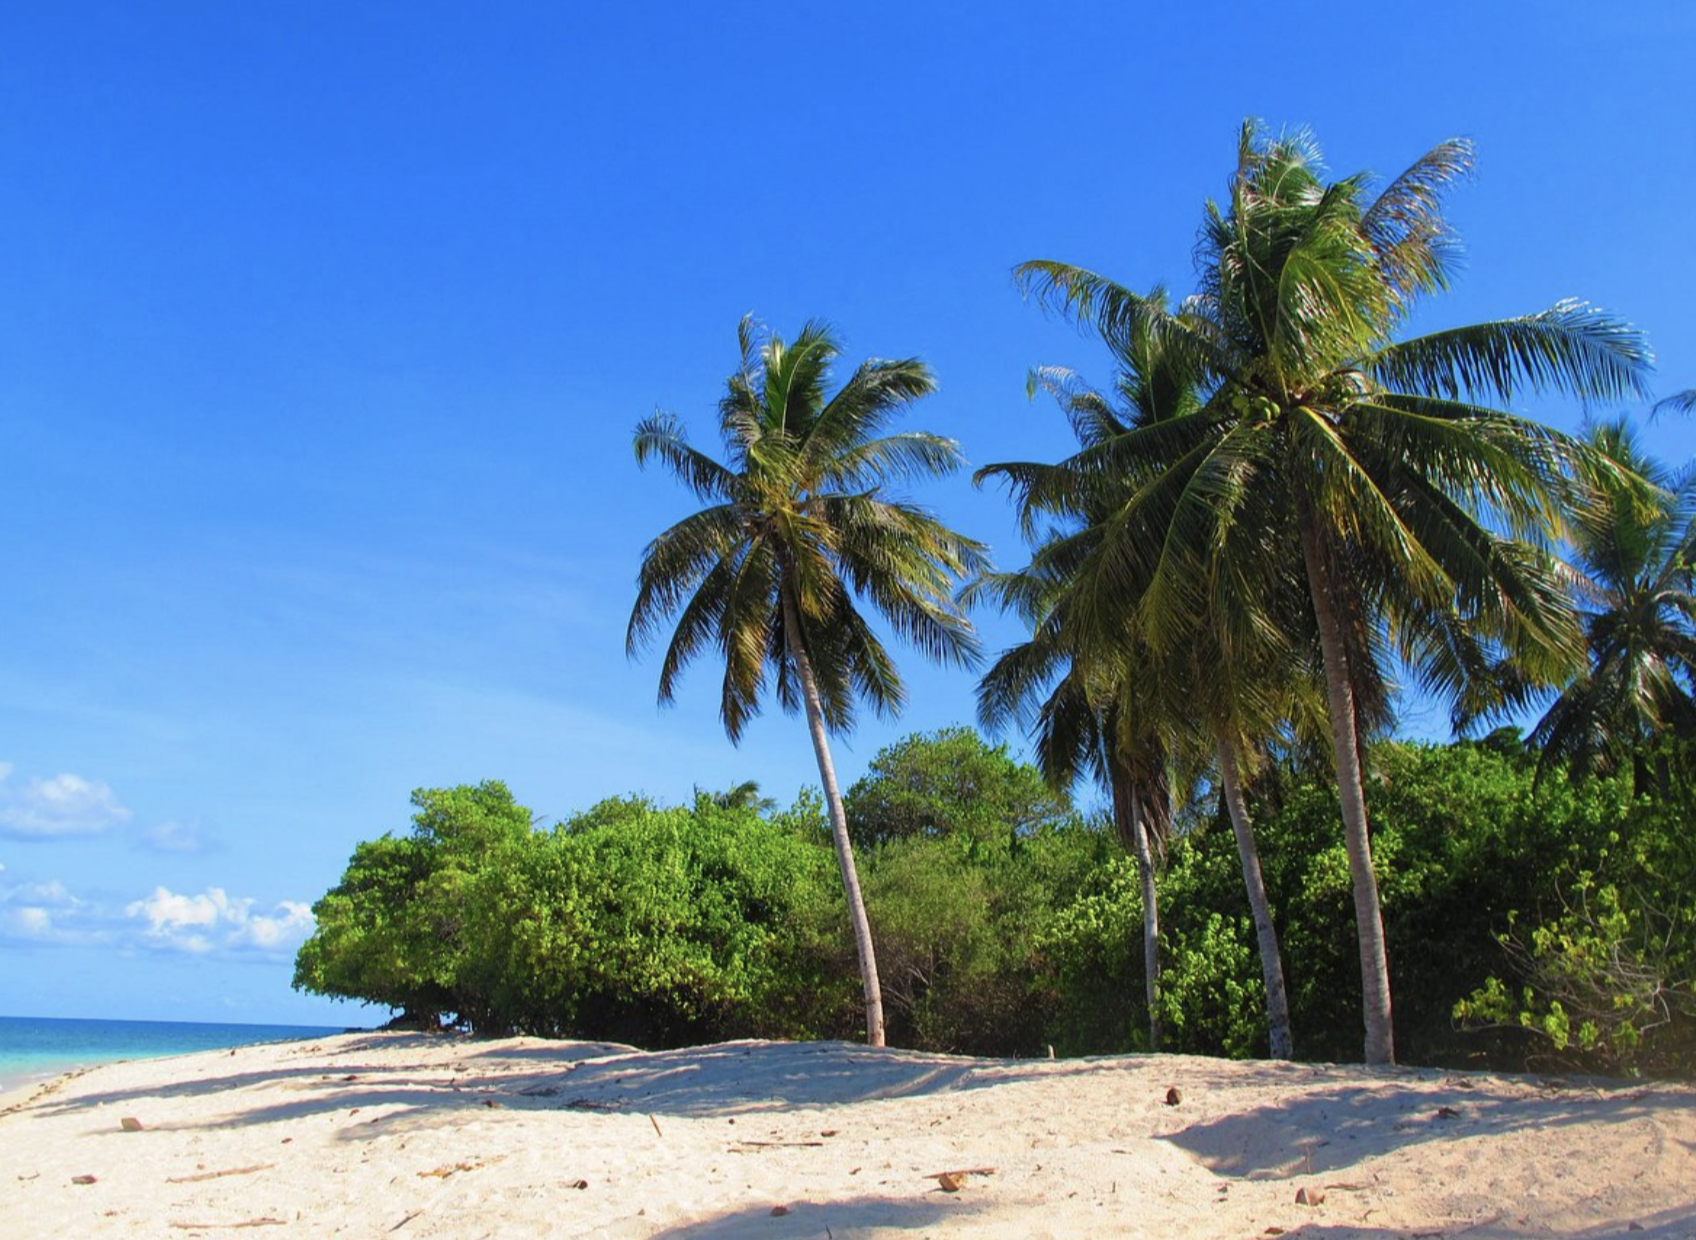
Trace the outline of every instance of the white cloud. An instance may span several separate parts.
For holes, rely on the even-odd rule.
[[[248,946],[259,950],[274,951],[285,948],[292,949],[312,933],[315,922],[307,903],[285,901],[278,904],[272,915],[252,915],[243,927],[231,939],[232,945]]]
[[[179,894],[160,884],[146,897],[118,906],[80,897],[57,880],[0,886],[0,941],[32,945],[98,945],[123,949],[143,948],[222,958],[273,961],[288,959],[315,925],[308,904],[283,900],[268,910],[257,910],[255,899],[232,897],[222,887],[210,887],[198,894]]]
[[[75,908],[84,902],[75,899],[60,880],[51,880],[44,883],[28,883],[7,889],[7,895],[11,901],[47,905],[59,908]]]
[[[13,764],[0,762],[0,835],[36,839],[99,833],[130,819],[131,811],[121,804],[107,784],[70,773],[31,779],[17,789],[10,786]]]
[[[293,901],[281,901],[270,912],[254,913],[255,899],[230,897],[222,887],[212,887],[197,895],[178,894],[161,885],[147,898],[129,903],[124,910],[126,917],[148,923],[141,939],[151,947],[197,954],[217,952],[275,955],[290,953],[311,933],[314,923],[308,905]]]
[[[36,943],[68,945],[105,943],[112,938],[109,928],[103,926],[101,910],[96,906],[75,896],[58,879],[42,883],[25,883],[0,889],[0,937]]]

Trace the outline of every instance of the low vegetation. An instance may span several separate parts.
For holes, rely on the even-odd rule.
[[[855,1037],[860,1029],[859,973],[828,827],[816,795],[768,815],[700,792],[689,806],[661,807],[637,798],[607,801],[560,824],[539,828],[500,783],[416,793],[412,830],[358,845],[341,882],[314,906],[319,926],[297,960],[296,987],[473,1028],[671,1046],[732,1037]],[[1389,951],[1400,980],[1397,1040],[1408,1063],[1684,1074],[1696,1069],[1696,851],[1687,799],[1635,796],[1630,774],[1573,781],[1557,771],[1538,778],[1536,755],[1505,733],[1482,743],[1376,745],[1368,779]],[[862,862],[892,1044],[976,1054],[1108,1053],[1148,1047],[1138,874],[1108,821],[1041,796],[1036,772],[964,729],[909,738],[885,750],[845,798]],[[1352,952],[1350,878],[1335,794],[1325,772],[1287,761],[1267,768],[1254,787],[1267,884],[1285,950],[1292,1018],[1304,1059],[1347,1060],[1358,1046],[1359,976]],[[1230,824],[1205,786],[1187,804],[1158,880],[1166,958],[1160,998],[1166,1050],[1238,1056],[1266,1054],[1264,989]]]

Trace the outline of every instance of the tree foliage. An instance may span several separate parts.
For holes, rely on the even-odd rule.
[[[1058,825],[1072,812],[1068,798],[1051,790],[1034,767],[1011,758],[1006,745],[990,746],[971,728],[951,727],[928,734],[915,734],[880,751],[869,765],[866,775],[849,788],[845,800],[849,829],[857,847],[869,847],[905,839],[955,836],[1008,846],[1043,827]]]
[[[413,829],[357,845],[342,880],[315,907],[319,927],[297,957],[296,986],[473,1027],[664,1046],[735,1037],[851,1037],[859,1021],[857,971],[827,828],[815,793],[768,817],[700,795],[680,808],[617,797],[545,829],[497,783],[416,793]],[[1401,978],[1396,1037],[1410,1063],[1511,1068],[1566,1066],[1613,1072],[1696,1074],[1696,844],[1687,828],[1696,806],[1634,795],[1628,773],[1574,780],[1558,769],[1538,778],[1536,756],[1505,731],[1477,743],[1377,745],[1367,780],[1390,954]],[[891,835],[865,849],[866,897],[877,929],[892,1043],[977,1054],[1103,1053],[1147,1048],[1150,1028],[1142,974],[1140,881],[1106,817],[1063,814],[1018,827],[1030,767],[952,730],[899,742],[878,755],[876,783],[960,748],[996,757],[1003,820],[939,813],[934,829]],[[1333,1060],[1353,1052],[1360,979],[1350,942],[1351,878],[1330,774],[1297,761],[1264,767],[1252,791],[1267,885],[1290,960],[1290,1002],[1306,1059]],[[1254,929],[1224,808],[1202,802],[1184,818],[1159,881],[1166,951],[1160,1013],[1167,1050],[1241,1056],[1268,1050]]]

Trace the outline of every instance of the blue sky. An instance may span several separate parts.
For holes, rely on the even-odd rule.
[[[630,790],[670,800],[751,777],[782,799],[816,779],[804,727],[773,709],[732,749],[718,726],[710,667],[691,676],[675,709],[655,708],[655,662],[627,663],[622,640],[641,546],[690,504],[665,475],[635,470],[630,431],[655,406],[681,414],[703,447],[745,312],[790,335],[811,315],[836,323],[851,357],[922,355],[942,382],[909,423],[958,437],[974,464],[1060,454],[1064,423],[1023,396],[1028,366],[1058,362],[1106,379],[1101,350],[1017,298],[1007,274],[1017,260],[1051,256],[1183,291],[1202,200],[1222,191],[1243,117],[1316,130],[1334,172],[1396,172],[1443,137],[1474,138],[1480,172],[1450,200],[1469,255],[1458,289],[1423,312],[1421,327],[1527,312],[1577,295],[1634,320],[1654,340],[1663,392],[1696,385],[1695,86],[1688,71],[1696,9],[1685,4],[959,5],[86,4],[68,0],[0,12],[0,563],[0,1010],[17,1014],[356,1023],[373,1015],[291,994],[291,953],[357,840],[407,826],[409,790],[498,777],[550,819]],[[927,670],[908,652],[912,704],[896,724],[867,719],[837,755],[847,782],[895,736],[971,718],[971,678]],[[958,478],[923,499],[1012,565],[1023,555],[1001,500]],[[1649,441],[1669,461],[1696,453],[1689,422],[1661,419]],[[1524,410],[1571,429],[1579,412],[1553,404]],[[983,616],[992,650],[1018,634]]]

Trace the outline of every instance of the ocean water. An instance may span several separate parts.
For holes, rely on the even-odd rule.
[[[344,1032],[340,1027],[43,1018],[0,1016],[0,1094],[82,1067],[121,1060],[159,1057],[266,1042],[308,1039]]]

